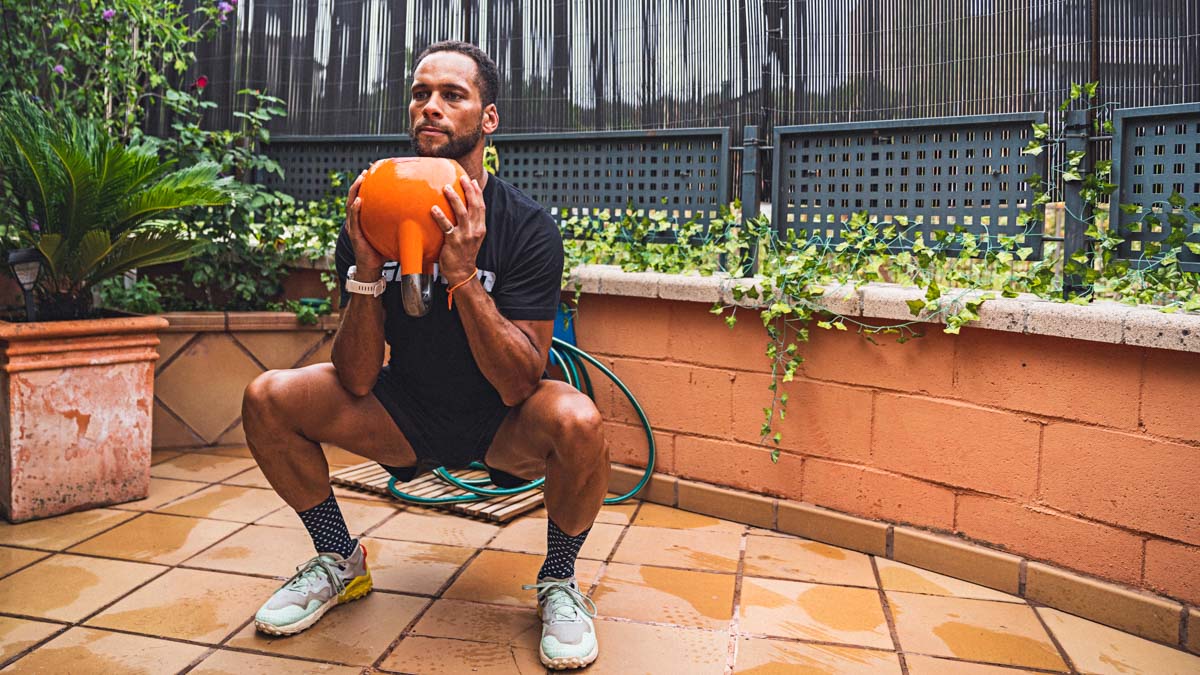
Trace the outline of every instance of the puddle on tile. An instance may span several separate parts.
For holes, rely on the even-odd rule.
[[[756,577],[769,577],[803,581],[870,587],[876,587],[876,581],[869,557],[861,553],[847,550],[817,542],[756,535],[747,537],[745,556],[744,574]]]
[[[26,599],[22,608],[28,613],[42,616],[47,612],[68,607],[78,601],[85,590],[98,585],[101,579],[98,575],[77,565],[56,563],[52,560],[43,563],[36,568],[40,575],[48,575],[54,580],[53,584],[39,584],[36,590],[36,597]],[[13,577],[14,581],[20,577]],[[31,573],[35,568],[30,568]]]
[[[132,562],[90,558],[66,554],[60,554],[35,564],[0,581],[0,611],[27,615],[60,621],[78,621],[164,571],[163,567]]]
[[[509,645],[453,639],[410,636],[402,640],[396,648],[379,666],[384,669],[424,675],[456,675],[460,673],[471,673],[475,675],[514,675],[541,674],[546,671],[539,661],[536,649],[520,649]]]
[[[73,628],[8,667],[10,671],[17,672],[70,673],[72,675],[110,675],[114,673],[125,675],[155,675],[166,672],[177,672],[205,653],[205,647],[85,628]]]
[[[962,622],[953,621],[942,623],[933,627],[932,632],[945,643],[955,657],[970,660],[1009,664],[1030,664],[1032,660],[1041,663],[1052,663],[1058,660],[1057,652],[1050,643]]]
[[[744,578],[741,599],[741,630],[751,633],[890,649],[893,645],[878,592],[872,589],[820,585],[804,582],[751,578]]]
[[[436,600],[413,629],[414,634],[429,637],[457,638],[468,636],[475,640],[491,643],[516,645],[536,650],[540,635],[541,623],[532,607],[518,608],[455,600]]]
[[[153,513],[149,513],[74,547],[69,551],[144,561],[171,564],[179,563],[196,551],[226,536],[242,526],[237,523]]]
[[[136,513],[110,509],[94,509],[90,510],[16,524],[0,521],[0,544],[9,544],[26,547],[58,550],[77,543],[102,531],[135,517]]]
[[[1200,672],[1200,655],[1195,655],[1143,639],[1061,611],[1042,607],[1037,610],[1080,672],[1123,673],[1152,673],[1156,675],[1192,675]],[[1189,632],[1198,630],[1195,624],[1189,624]]]
[[[876,561],[882,587],[887,590],[922,594],[1020,603],[1024,602],[1021,598],[969,582],[878,557]]]
[[[64,628],[61,624],[55,624],[8,617],[0,617],[0,664],[20,652],[30,647],[54,633]]]
[[[879,571],[882,584],[885,588],[932,595],[952,595],[948,589],[927,579],[914,571],[896,567],[881,567]]]
[[[191,675],[359,675],[362,669],[272,657],[227,650],[218,650],[198,665],[194,670],[190,671]]]
[[[735,579],[733,575],[613,563],[608,566],[592,595],[601,615],[625,618],[640,621],[653,621],[687,627],[718,629],[725,628],[732,617],[732,602]]]
[[[157,511],[164,513],[245,522],[251,522],[285,506],[285,502],[272,491],[231,485],[214,485]]]
[[[737,675],[900,675],[901,671],[898,658],[894,653],[850,647],[785,642],[760,638],[740,638],[737,659],[733,672]]]
[[[249,547],[239,546],[227,546],[210,552],[208,557],[217,560],[233,560],[244,559],[250,556],[253,552]]]
[[[834,630],[843,631],[873,631],[884,623],[882,616],[878,614],[879,604],[878,598],[867,594],[855,594],[849,596],[836,586],[816,586],[800,594],[796,602],[815,620]]]
[[[12,572],[47,556],[48,554],[43,552],[0,546],[0,577],[5,576]]]

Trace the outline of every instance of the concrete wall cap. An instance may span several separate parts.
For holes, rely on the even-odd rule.
[[[1165,313],[1152,306],[1135,306],[1109,301],[1099,301],[1084,305],[1044,300],[1028,293],[1014,298],[994,298],[980,306],[980,319],[966,325],[977,328],[1200,353],[1200,313]],[[726,276],[704,276],[622,271],[618,266],[584,265],[572,271],[566,290],[573,290],[578,282],[582,291],[611,295],[726,304],[752,308],[764,306],[766,298],[733,300],[733,288],[761,286],[763,278],[732,279]],[[826,286],[821,304],[827,310],[845,316],[859,316],[896,321],[928,320],[929,316],[912,317],[906,302],[924,297],[918,288],[886,283],[871,283],[857,287],[851,284]],[[982,292],[943,288],[943,297],[957,305],[980,296]]]

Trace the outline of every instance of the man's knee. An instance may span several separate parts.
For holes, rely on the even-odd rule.
[[[593,401],[581,394],[564,397],[558,403],[555,413],[555,427],[560,441],[564,441],[566,446],[590,449],[597,443],[603,446],[603,420]]]
[[[256,377],[245,389],[243,397],[242,408],[243,424],[247,431],[263,423],[275,421],[282,418],[287,388],[283,371],[269,370]]]

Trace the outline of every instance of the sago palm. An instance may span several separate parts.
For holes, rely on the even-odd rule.
[[[36,289],[41,319],[83,318],[92,315],[92,288],[99,282],[135,267],[179,261],[190,256],[199,242],[161,220],[172,211],[183,207],[227,205],[233,189],[230,178],[218,178],[218,165],[208,162],[176,170],[174,160],[161,161],[154,147],[146,143],[127,145],[105,133],[98,124],[72,116],[53,118],[25,95],[11,93],[0,102],[0,177],[4,182],[0,210],[0,224],[7,228],[4,245],[34,246],[45,258]]]

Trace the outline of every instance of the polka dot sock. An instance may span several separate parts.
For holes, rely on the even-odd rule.
[[[355,552],[357,540],[352,539],[332,490],[329,495],[323,502],[313,508],[297,513],[308,531],[318,553],[334,552],[347,559]]]
[[[553,520],[548,518],[547,539],[547,555],[544,563],[538,575],[539,580],[549,577],[560,579],[572,578],[575,573],[574,567],[577,556],[587,537],[589,529],[574,537],[568,535],[561,530]]]

